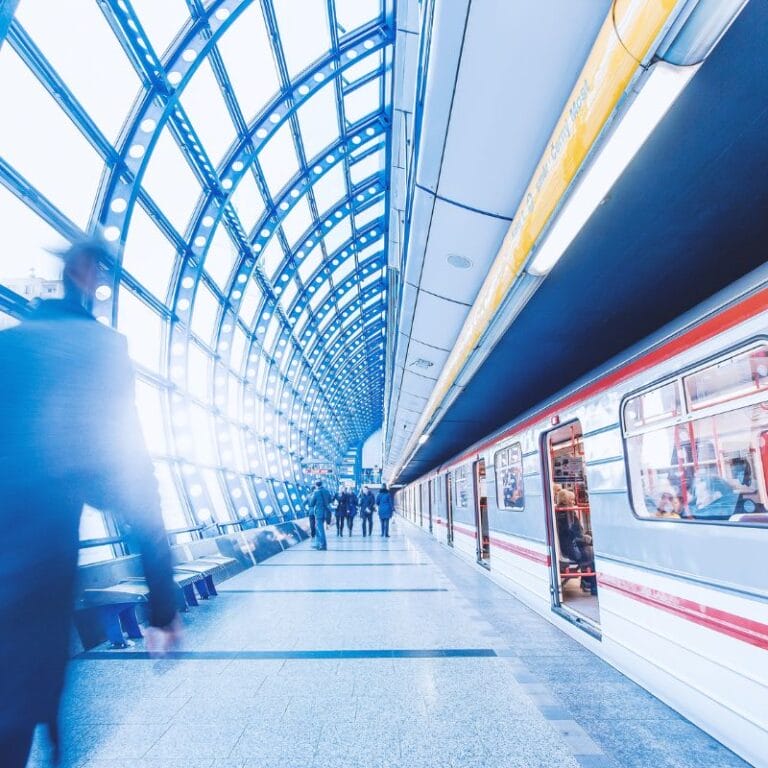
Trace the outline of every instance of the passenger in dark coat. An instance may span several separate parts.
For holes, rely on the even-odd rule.
[[[375,507],[375,497],[372,491],[365,485],[359,499],[359,505],[363,532],[363,536],[372,535],[373,521],[373,515]]]
[[[337,532],[337,536],[343,536],[344,532],[344,524],[348,509],[348,497],[346,491],[342,491],[336,496],[337,504],[335,513]]]
[[[161,517],[158,487],[140,428],[135,403],[133,371],[124,337],[100,323],[85,309],[96,287],[99,260],[106,253],[97,243],[87,242],[74,246],[64,256],[65,299],[41,301],[20,325],[0,333],[0,422],[3,432],[0,448],[0,578],[0,763],[6,768],[24,767],[36,724],[46,723],[57,754],[57,715],[68,655],[78,555],[80,514],[84,504],[112,512],[127,535],[131,550],[140,552],[150,590],[150,624],[163,630],[148,634],[148,648],[162,651],[174,646],[179,634],[169,549]]]
[[[316,541],[313,549],[323,550],[327,550],[327,542],[324,522],[331,511],[331,505],[333,498],[332,494],[325,488],[321,480],[317,480],[315,484],[316,489],[310,498],[309,505],[311,512],[315,515],[317,523],[316,534]]]
[[[389,529],[391,517],[393,516],[393,502],[391,494],[385,484],[383,484],[376,500],[381,526],[381,536],[385,537],[389,537]]]
[[[347,522],[349,535],[351,536],[353,532],[354,519],[357,513],[357,496],[354,489],[347,489],[345,492],[347,499]]]

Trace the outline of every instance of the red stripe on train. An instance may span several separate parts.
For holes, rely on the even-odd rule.
[[[522,546],[505,542],[491,537],[490,541],[491,545],[512,553],[529,560],[547,566],[551,566],[551,560],[550,556]]]
[[[768,625],[665,592],[601,573],[597,578],[600,586],[620,593],[632,599],[757,647],[768,651]]]
[[[549,556],[531,549],[518,545],[509,543],[492,537],[490,540],[491,545],[537,563],[547,566],[551,566],[551,560]],[[454,528],[460,533],[477,540],[477,533],[473,531],[454,524]],[[435,520],[438,525],[446,526],[448,525],[440,519]]]
[[[768,625],[752,620],[684,598],[626,580],[599,573],[598,582],[601,587],[618,592],[637,601],[762,649],[768,651]],[[522,557],[551,567],[551,558],[533,550],[491,538],[492,545]],[[477,538],[476,532],[455,525],[457,531],[473,539]],[[445,522],[438,520],[438,524],[446,526]]]
[[[583,401],[633,376],[643,372],[677,355],[698,344],[702,343],[768,309],[768,287],[728,308],[637,359],[570,394],[551,406],[508,428],[496,436],[486,440],[438,468],[436,475],[460,465],[470,458],[477,457],[483,451],[543,420]]]

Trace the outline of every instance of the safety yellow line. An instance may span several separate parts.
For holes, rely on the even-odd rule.
[[[562,199],[608,120],[612,116],[638,70],[679,4],[679,0],[615,0],[555,128],[497,255],[481,288],[402,457],[407,460],[415,448],[417,441],[456,380],[517,278],[534,244]]]

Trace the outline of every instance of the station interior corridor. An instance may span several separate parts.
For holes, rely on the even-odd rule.
[[[220,594],[185,615],[185,647],[172,660],[148,660],[140,642],[125,650],[93,649],[72,660],[63,714],[64,768],[300,768],[306,766],[545,768],[734,768],[747,764],[532,611],[450,551],[398,517],[391,538],[330,535],[328,552],[316,552],[307,541],[221,583]],[[44,739],[38,737],[29,766],[45,765]]]

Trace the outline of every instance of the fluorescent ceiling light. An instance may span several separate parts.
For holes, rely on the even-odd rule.
[[[538,247],[534,258],[527,271],[535,275],[544,275],[551,270],[572,242],[686,86],[699,66],[679,67],[659,61],[651,70],[643,86],[593,161],[583,174],[576,187],[569,195],[544,240]]]
[[[429,434],[425,433],[418,438],[418,444],[421,445],[425,444],[429,438]]]

